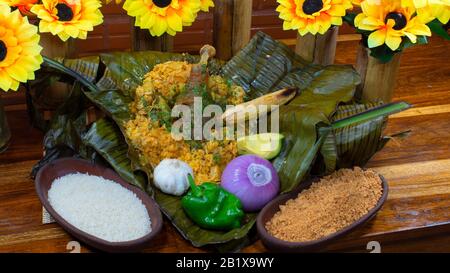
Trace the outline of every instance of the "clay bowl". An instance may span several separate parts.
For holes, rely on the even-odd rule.
[[[161,213],[158,206],[155,201],[144,192],[123,180],[117,173],[110,169],[97,165],[85,160],[72,158],[62,158],[49,163],[39,170],[35,180],[35,188],[41,202],[45,208],[56,221],[59,224],[69,233],[81,241],[97,249],[108,252],[132,252],[140,250],[149,245],[149,242],[161,231],[163,222]],[[98,176],[117,182],[122,186],[131,191],[142,201],[148,212],[151,222],[152,231],[145,236],[135,240],[122,242],[109,242],[82,231],[69,223],[56,212],[50,204],[48,200],[48,192],[54,180],[59,177],[72,173],[86,173]]]
[[[375,207],[371,209],[368,213],[352,224],[337,232],[317,240],[305,242],[292,242],[284,241],[274,237],[266,231],[265,225],[273,216],[277,212],[279,211],[279,206],[284,204],[289,200],[297,197],[300,192],[310,187],[312,183],[317,182],[320,178],[314,178],[304,182],[299,187],[299,188],[289,193],[281,195],[269,203],[262,209],[257,218],[257,227],[258,233],[263,243],[269,250],[277,252],[306,252],[319,251],[320,248],[349,233],[372,219],[380,209],[386,200],[388,195],[388,185],[385,179],[380,175],[383,191],[382,195]]]

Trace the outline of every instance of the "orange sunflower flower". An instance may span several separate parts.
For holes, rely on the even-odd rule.
[[[280,13],[279,16],[284,21],[283,26],[283,30],[298,30],[301,36],[308,33],[315,34],[323,34],[333,25],[342,25],[342,17],[346,15],[346,10],[352,9],[353,5],[351,0],[276,0],[279,4],[276,10]]]
[[[417,43],[417,35],[431,36],[431,32],[428,26],[415,15],[416,11],[414,7],[403,7],[400,0],[380,0],[378,4],[372,4],[367,1],[363,1],[361,5],[362,13],[358,14],[354,21],[356,27],[361,30],[372,31],[368,38],[368,44],[369,48],[377,47],[386,44],[390,49],[394,51],[398,49],[402,41],[402,37],[407,37],[413,43]]]
[[[103,16],[100,11],[101,3],[97,0],[42,0],[42,4],[34,5],[30,10],[35,13],[40,20],[39,25],[39,31],[43,33],[48,32],[59,36],[62,41],[66,41],[71,37],[73,38],[86,39],[88,32],[93,30],[94,26],[100,25],[103,21]]]
[[[40,37],[37,33],[37,27],[30,24],[27,17],[23,17],[19,10],[10,11],[10,7],[0,3],[0,89],[5,91],[18,89],[20,82],[24,82],[35,79],[34,72],[40,68],[40,64],[44,61],[40,53],[42,49],[39,45],[39,41]]]
[[[0,3],[4,3],[9,6],[11,7],[18,8],[22,14],[29,14],[30,12],[31,7],[39,1],[37,0],[0,0]]]

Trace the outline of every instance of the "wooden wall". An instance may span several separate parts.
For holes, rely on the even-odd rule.
[[[121,6],[112,3],[103,7],[102,11],[104,15],[104,24],[95,28],[93,32],[89,33],[87,40],[77,40],[76,45],[79,55],[91,55],[100,52],[129,50],[131,45],[130,32],[132,25],[131,20]],[[282,21],[278,18],[278,14],[275,10],[277,5],[276,0],[253,0],[252,33],[263,31],[277,39],[293,39],[297,36],[295,31],[282,31]],[[185,28],[184,32],[177,34],[174,41],[175,51],[180,52],[194,52],[198,50],[201,45],[212,42],[213,11],[207,13],[200,13],[195,23],[190,27]],[[348,33],[352,31],[348,27],[344,27],[340,33]]]

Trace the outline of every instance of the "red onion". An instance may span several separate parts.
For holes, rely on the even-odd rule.
[[[276,171],[270,161],[255,155],[244,155],[236,158],[229,163],[223,172],[221,180],[221,185],[224,189],[238,197],[241,201],[245,211],[257,211],[261,209],[278,194],[279,188],[279,179]]]

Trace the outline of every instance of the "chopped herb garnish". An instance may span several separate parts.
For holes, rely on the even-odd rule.
[[[221,155],[217,153],[216,152],[213,156],[213,160],[215,164],[220,164],[221,160]]]
[[[201,141],[191,140],[187,140],[189,141],[185,141],[190,145],[188,146],[192,147],[190,148],[195,150],[202,149],[203,146]]]
[[[233,85],[233,82],[229,79],[226,80],[227,88],[230,89],[231,89]]]

